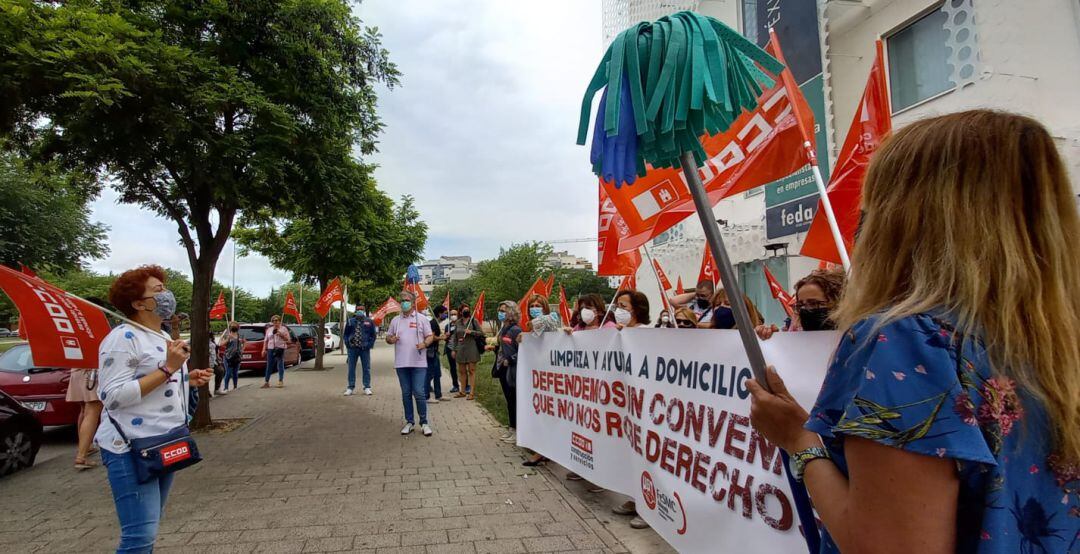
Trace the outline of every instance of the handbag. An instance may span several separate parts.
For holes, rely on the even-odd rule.
[[[138,483],[143,484],[163,476],[199,463],[202,458],[186,424],[175,427],[165,433],[148,437],[131,439],[127,437],[119,424],[106,409],[106,414],[121,437],[129,445],[129,453],[132,457]],[[183,383],[180,382],[181,400],[184,405],[182,413],[187,417],[187,407],[183,392]]]

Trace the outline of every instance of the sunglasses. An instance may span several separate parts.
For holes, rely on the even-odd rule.
[[[678,327],[683,328],[692,328],[695,326],[693,322],[689,320],[681,319],[677,319],[676,322]]]

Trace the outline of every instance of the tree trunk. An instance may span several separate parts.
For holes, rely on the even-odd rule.
[[[201,252],[197,265],[193,269],[192,303],[190,316],[192,353],[189,362],[189,368],[202,369],[209,368],[209,313],[212,281],[218,253],[207,251],[211,248],[200,248]],[[193,429],[208,426],[212,423],[210,407],[209,384],[199,388],[199,402],[192,423]]]

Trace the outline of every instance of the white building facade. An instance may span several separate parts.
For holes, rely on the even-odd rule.
[[[593,270],[592,262],[582,257],[571,254],[565,250],[551,253],[545,260],[544,267],[551,269],[574,269]]]
[[[451,281],[458,281],[467,279],[473,276],[475,266],[470,256],[441,256],[440,258],[423,262],[418,268],[420,275],[420,284],[425,293],[430,293],[436,285],[445,284]]]
[[[1026,0],[1017,3],[994,0],[604,0],[604,44],[628,26],[687,8],[716,18],[763,46],[769,25],[776,30],[795,78],[815,115],[818,157],[826,180],[862,94],[875,53],[875,40],[883,39],[895,128],[929,116],[984,106],[1032,115],[1050,129],[1071,170],[1075,191],[1080,170],[1080,23],[1080,3],[1076,0]],[[805,169],[787,178],[722,201],[713,208],[741,285],[770,323],[783,323],[784,313],[769,291],[763,275],[765,266],[787,288],[819,265],[817,260],[798,256],[810,218],[817,208],[817,190]],[[652,241],[647,251],[659,261],[673,284],[678,276],[690,290],[698,276],[704,245],[703,230],[694,216]],[[639,288],[649,296],[654,319],[660,306],[659,289],[646,258],[637,275]]]

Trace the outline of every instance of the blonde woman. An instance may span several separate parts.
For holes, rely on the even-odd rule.
[[[753,426],[792,455],[793,473],[803,479],[824,524],[823,552],[1016,553],[1080,552],[1080,264],[1075,253],[1080,231],[1075,199],[1051,136],[1034,119],[980,109],[916,122],[897,132],[876,154],[864,183],[862,225],[852,256],[852,274],[834,317],[840,329],[846,329],[812,413],[808,414],[793,401],[776,372],[770,372],[771,394],[751,382]]]

